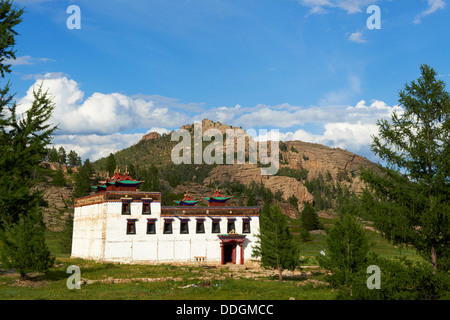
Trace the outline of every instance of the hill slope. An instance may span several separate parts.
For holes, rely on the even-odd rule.
[[[123,171],[126,166],[134,165],[138,177],[143,169],[155,165],[159,171],[161,191],[168,193],[183,194],[187,189],[197,200],[209,196],[216,187],[225,187],[225,192],[234,196],[231,204],[244,205],[248,199],[248,190],[239,190],[238,185],[249,186],[253,184],[262,184],[276,194],[279,202],[286,202],[294,195],[298,201],[297,209],[302,210],[304,200],[313,203],[320,209],[332,209],[337,189],[358,194],[362,190],[363,184],[359,178],[360,167],[376,169],[376,164],[363,157],[348,151],[337,148],[331,148],[323,145],[296,141],[279,142],[279,153],[280,167],[277,174],[273,176],[262,176],[260,170],[261,164],[226,164],[222,165],[210,164],[187,164],[173,165],[171,158],[171,151],[180,141],[171,141],[171,134],[163,134],[151,133],[144,136],[138,143],[119,151],[114,154],[116,162]],[[218,129],[223,135],[227,129],[240,129],[206,119],[201,122],[203,132],[209,129]],[[93,162],[93,167],[98,171],[105,171],[106,165],[106,158]],[[284,204],[284,212],[291,216],[296,216],[295,209]],[[188,130],[193,138],[193,125],[186,125],[180,128]],[[203,141],[203,148],[212,143]],[[260,199],[256,199],[256,205],[261,204]],[[171,181],[170,177],[176,177],[175,182]]]

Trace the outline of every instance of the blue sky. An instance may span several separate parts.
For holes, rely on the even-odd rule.
[[[398,101],[398,93],[406,83],[418,78],[420,64],[430,64],[447,84],[450,77],[450,45],[449,10],[447,0],[245,0],[236,1],[202,0],[107,1],[101,0],[86,1],[16,0],[15,4],[27,10],[18,29],[17,52],[10,76],[18,103],[25,109],[29,105],[33,86],[42,82],[54,97],[56,108],[53,121],[60,127],[54,138],[54,143],[76,151],[85,158],[94,160],[135,143],[148,131],[168,132],[185,124],[206,118],[246,129],[278,129],[283,139],[295,139],[344,148],[376,161],[370,150],[371,135],[377,132],[376,119],[390,116],[393,111],[401,111]],[[381,15],[381,29],[368,29],[366,23],[371,14],[366,12],[368,5],[378,5]],[[71,14],[65,11],[71,5],[77,5],[81,11],[81,29],[68,29],[66,23]]]

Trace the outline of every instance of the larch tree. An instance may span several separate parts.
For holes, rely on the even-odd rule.
[[[436,71],[427,65],[421,65],[421,77],[407,85],[399,94],[399,102],[405,112],[392,114],[392,120],[378,120],[379,136],[373,136],[372,151],[386,162],[385,166],[379,166],[377,173],[371,170],[363,170],[361,176],[369,187],[363,194],[363,203],[372,216],[376,227],[389,240],[396,244],[412,245],[422,257],[432,265],[433,273],[449,270],[450,266],[450,110],[450,95],[445,89],[445,82],[438,80]]]
[[[291,234],[290,234],[286,216],[281,211],[280,206],[266,204],[260,215],[260,233],[258,237],[257,245],[253,248],[252,257],[261,257],[261,263],[263,267],[272,268],[278,270],[279,274],[279,280],[283,281],[282,270],[293,270],[297,267],[299,260],[298,248]]]
[[[40,163],[46,156],[52,133],[57,128],[48,123],[55,107],[47,92],[42,92],[42,85],[33,91],[34,99],[30,108],[21,115],[17,115],[16,106],[12,96],[9,92],[9,81],[0,88],[0,173],[0,246],[0,256],[3,267],[16,269],[23,278],[30,271],[46,272],[54,261],[45,242],[45,226],[42,212],[39,206],[42,200],[42,194],[36,190],[33,175]],[[17,32],[13,30],[22,20],[23,9],[19,9],[13,5],[12,1],[0,1],[0,70],[2,80],[11,70],[7,60],[15,59],[14,45]]]

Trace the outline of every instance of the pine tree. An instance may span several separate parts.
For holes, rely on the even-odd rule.
[[[278,270],[279,274],[279,280],[282,281],[282,273],[284,269],[293,270],[297,267],[299,256],[298,249],[289,230],[286,217],[281,211],[280,207],[277,205],[270,206],[266,204],[263,209],[260,216],[260,233],[258,237],[257,245],[253,248],[252,257],[261,257],[261,263],[263,267],[273,268]]]
[[[355,217],[349,214],[346,214],[337,220],[326,236],[326,246],[325,255],[320,255],[317,257],[319,265],[332,273],[329,280],[334,287],[351,287],[353,276],[365,268],[367,268],[367,260],[369,249],[368,241],[363,230],[357,222]]]
[[[13,224],[11,221],[3,220],[3,229],[0,233],[0,240],[3,244],[1,252],[1,259],[3,267],[10,268],[15,268],[20,274],[22,278],[25,278],[27,273],[32,272],[47,272],[54,262],[54,257],[52,257],[45,242],[45,226],[43,222],[42,211],[36,206],[30,209],[26,214],[21,214],[17,222]]]
[[[364,206],[373,217],[375,226],[384,235],[395,244],[413,245],[418,253],[433,266],[433,273],[450,270],[450,116],[450,95],[445,89],[445,82],[436,79],[437,75],[435,70],[426,65],[421,65],[421,75],[417,80],[405,85],[405,89],[401,91],[399,101],[404,110],[403,114],[394,113],[390,122],[386,120],[378,120],[379,136],[373,138],[372,151],[387,163],[386,167],[379,166],[379,174],[369,170],[362,170],[361,178],[371,187],[364,194]]]
[[[73,215],[69,214],[65,222],[64,227],[59,237],[59,243],[61,248],[64,253],[69,254],[71,253],[72,244],[73,228]]]
[[[111,152],[110,154],[106,160],[106,171],[109,173],[110,177],[113,176],[114,172],[116,168],[116,161],[114,156]]]
[[[64,175],[64,173],[61,166],[59,166],[59,167],[55,174],[53,181],[53,185],[59,187],[65,187],[67,184]]]
[[[51,162],[58,162],[58,152],[54,146],[53,148],[49,150],[48,161]]]
[[[67,161],[68,165],[73,166],[71,167],[79,166],[80,164],[80,158],[76,152],[72,150],[71,149],[67,157]]]
[[[61,164],[66,164],[67,160],[67,155],[65,149],[61,146],[58,150],[58,162]]]
[[[90,179],[93,169],[90,163],[89,159],[86,159],[84,164],[78,168],[78,171],[75,177],[74,191],[73,194],[74,198],[77,198],[89,195],[92,191],[91,186],[91,179]]]
[[[247,204],[245,205],[250,206],[255,206],[255,202],[253,193],[250,193],[249,198],[248,196]]]
[[[309,202],[305,202],[305,204],[304,208],[301,213],[302,228],[303,227],[306,231],[316,230],[320,229],[320,224],[316,210],[311,206]]]
[[[0,252],[2,263],[7,268],[12,267],[17,269],[23,278],[29,271],[37,271],[46,272],[54,261],[45,243],[45,227],[39,205],[42,201],[42,194],[36,190],[33,175],[37,170],[39,163],[45,159],[47,152],[47,146],[51,140],[51,136],[56,127],[52,127],[48,122],[54,109],[54,105],[46,92],[42,92],[42,86],[33,91],[34,100],[30,108],[19,117],[16,113],[16,106],[9,92],[9,83],[4,87],[0,89],[0,232]],[[14,43],[17,32],[13,29],[21,21],[22,9],[18,9],[9,1],[0,1],[0,67],[1,79],[10,71],[10,65],[4,64],[4,59],[15,59]],[[6,107],[9,114],[4,113]]]

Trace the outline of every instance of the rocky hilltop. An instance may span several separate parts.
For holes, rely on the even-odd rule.
[[[363,185],[359,177],[360,167],[376,169],[376,165],[367,159],[349,151],[338,148],[331,148],[323,145],[296,141],[279,142],[279,155],[280,167],[276,175],[268,176],[261,175],[261,164],[248,164],[248,150],[246,150],[247,159],[246,164],[200,165],[191,164],[179,165],[174,165],[171,159],[171,151],[180,141],[171,141],[171,134],[161,136],[154,131],[143,136],[139,143],[115,153],[116,162],[122,167],[133,165],[137,168],[149,168],[151,164],[156,166],[160,173],[161,191],[168,193],[183,194],[187,189],[199,199],[209,196],[213,191],[214,186],[221,185],[227,182],[235,181],[247,186],[252,183],[262,184],[274,193],[281,192],[283,200],[287,201],[292,195],[298,199],[298,208],[289,207],[283,204],[285,213],[289,215],[295,215],[296,209],[302,210],[304,202],[315,202],[315,197],[308,183],[317,180],[324,180],[333,190],[335,186],[344,187],[353,192],[357,193],[361,192]],[[223,153],[226,153],[226,130],[233,129],[242,129],[245,135],[245,129],[234,127],[207,119],[201,121],[203,135],[207,129],[218,129],[223,135]],[[99,171],[104,170],[105,164],[105,158],[93,163],[94,167]],[[187,130],[194,136],[194,124],[187,124],[179,128]],[[237,205],[240,201],[234,196],[230,204]],[[203,148],[209,145],[211,141],[203,141]],[[267,147],[270,153],[270,142]],[[241,197],[240,202],[245,204]]]

